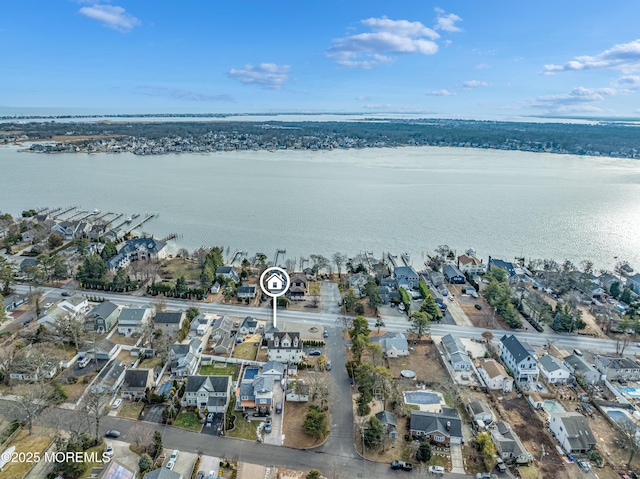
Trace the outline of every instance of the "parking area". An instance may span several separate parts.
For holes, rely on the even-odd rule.
[[[200,461],[197,472],[202,471],[205,477],[211,472],[213,472],[212,477],[218,477],[219,465],[222,460],[222,458],[211,456],[204,455],[200,457]]]
[[[177,473],[186,478],[190,478],[196,460],[198,456],[198,454],[180,451],[174,466],[173,471]],[[165,463],[163,465],[164,468],[168,462],[173,450],[168,449],[164,449],[164,453],[166,457]]]
[[[272,432],[268,434],[264,434],[264,442],[267,444],[282,446],[284,440],[282,432],[282,426],[284,410],[284,394],[282,388],[278,385],[275,386],[273,394],[273,406],[271,411],[272,425]],[[278,414],[275,413],[275,406],[278,402],[282,402],[282,413]]]
[[[224,420],[224,413],[216,413],[212,415],[212,420],[207,419],[204,426],[201,431],[202,434],[214,435],[217,436],[221,433]]]
[[[131,470],[138,470],[138,464],[139,456],[131,452],[129,448],[130,444],[127,442],[106,438],[105,437],[105,442],[113,445],[114,452],[113,459],[121,464]]]

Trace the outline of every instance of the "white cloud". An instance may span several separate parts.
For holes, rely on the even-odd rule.
[[[551,113],[593,112],[602,111],[591,103],[603,101],[608,96],[615,95],[617,91],[611,88],[594,88],[576,87],[568,93],[542,96],[533,100],[530,105],[534,108],[541,109]]]
[[[95,5],[80,8],[79,13],[86,17],[100,22],[106,26],[123,32],[129,31],[136,26],[138,26],[142,23],[136,17],[126,12],[124,8],[117,6],[98,4],[93,4]]]
[[[614,83],[617,86],[629,90],[633,90],[640,89],[640,76],[628,75],[620,78]]]
[[[334,58],[339,64],[351,67],[370,68],[378,64],[392,62],[397,54],[415,54],[432,55],[438,51],[438,46],[433,40],[439,39],[439,34],[432,29],[425,26],[420,22],[412,22],[405,20],[391,20],[386,17],[361,20],[361,24],[369,28],[370,32],[351,35],[333,40],[333,45],[326,53],[327,57]]]
[[[356,100],[361,101],[368,101],[372,98],[368,96],[363,96],[361,95],[356,97]]]
[[[287,81],[290,68],[288,65],[279,65],[272,63],[263,63],[257,66],[247,65],[243,68],[230,70],[228,74],[229,77],[237,80],[246,85],[259,85],[266,89],[281,89],[283,84]]]
[[[151,96],[166,97],[184,101],[205,102],[214,102],[221,101],[234,102],[233,98],[229,95],[225,94],[217,95],[204,94],[178,88],[173,88],[150,86],[142,86],[138,88],[141,94]]]
[[[640,39],[638,39],[627,43],[619,44],[594,56],[578,56],[562,65],[549,64],[544,66],[541,73],[548,75],[563,71],[574,71],[596,69],[609,69],[618,70],[626,73],[628,72],[640,70]]]
[[[444,11],[440,8],[436,8],[435,10],[437,14],[436,24],[434,27],[435,30],[440,30],[448,32],[460,32],[463,30],[456,26],[456,22],[462,21],[462,18],[455,14],[451,13],[445,15]]]
[[[487,69],[491,67],[487,64],[485,63],[481,63],[477,65],[476,65],[475,69]]]
[[[466,81],[462,83],[463,88],[468,89],[480,87],[485,87],[489,85],[485,82],[476,80],[472,80],[470,81]]]
[[[454,96],[458,95],[454,92],[451,92],[445,89],[441,89],[439,90],[435,90],[427,92],[426,95],[433,96]]]
[[[368,104],[364,105],[365,110],[366,109],[379,110],[389,110],[394,109],[394,105],[386,103],[379,103],[377,104]]]

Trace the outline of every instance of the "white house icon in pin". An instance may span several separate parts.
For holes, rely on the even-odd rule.
[[[284,284],[282,278],[278,275],[274,273],[267,278],[267,288],[271,291],[277,291],[282,290]]]

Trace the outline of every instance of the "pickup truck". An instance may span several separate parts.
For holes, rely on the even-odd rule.
[[[391,464],[391,468],[395,470],[401,469],[407,471],[411,471],[413,468],[412,464],[410,463],[405,462],[401,461],[392,461]]]

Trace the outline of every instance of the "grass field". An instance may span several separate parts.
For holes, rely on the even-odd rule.
[[[206,365],[201,367],[199,374],[202,375],[226,375],[231,376],[235,380],[237,377],[237,365],[227,365],[223,367],[220,367],[215,364],[211,365]]]
[[[257,435],[256,431],[260,421],[255,421],[247,420],[243,419],[241,413],[236,412],[235,415],[236,415],[235,426],[233,430],[225,432],[228,437],[230,437],[251,440],[257,440]]]
[[[186,281],[199,281],[203,269],[196,263],[189,261],[185,261],[182,259],[174,259],[168,261],[160,267],[159,274],[162,276],[163,280],[174,280],[184,276]]]
[[[198,415],[194,412],[182,412],[178,414],[178,415],[173,425],[176,427],[187,429],[193,431],[200,432],[203,426],[200,422]]]
[[[246,341],[236,346],[233,353],[234,358],[242,359],[255,361],[259,346],[255,346],[253,342]]]
[[[130,402],[124,401],[119,410],[118,415],[119,417],[131,419],[138,419],[139,416],[144,406],[144,402]]]

